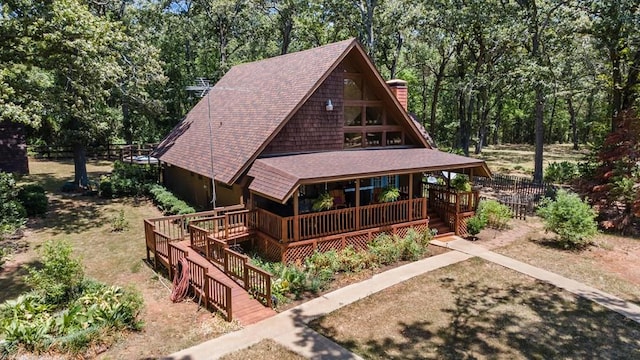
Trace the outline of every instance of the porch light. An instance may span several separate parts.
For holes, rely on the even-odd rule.
[[[331,99],[328,99],[326,103],[325,109],[327,110],[325,111],[333,111],[333,105]]]

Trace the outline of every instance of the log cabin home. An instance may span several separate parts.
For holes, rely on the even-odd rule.
[[[422,231],[435,227],[440,235],[466,232],[466,219],[473,216],[478,200],[477,192],[459,193],[444,187],[425,183],[426,174],[461,173],[470,176],[491,176],[484,161],[443,152],[433,147],[425,130],[407,111],[408,91],[406,82],[401,80],[384,81],[356,39],[350,39],[308,50],[235,66],[218,81],[159,145],[155,153],[163,165],[162,182],[177,195],[203,209],[210,208],[214,197],[216,209],[191,220],[184,234],[190,233],[192,247],[210,254],[210,239],[226,244],[251,240],[266,257],[276,260],[297,261],[318,251],[343,248],[348,245],[361,248],[381,231],[404,235],[410,227]],[[381,202],[381,193],[389,189],[396,189],[395,201]],[[151,234],[147,242],[148,252],[156,249]],[[313,205],[321,198],[327,200],[322,208]]]

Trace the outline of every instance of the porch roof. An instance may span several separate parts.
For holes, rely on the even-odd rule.
[[[474,175],[483,176],[490,176],[490,171],[484,161],[426,148],[405,148],[401,149],[374,149],[322,152],[256,159],[248,173],[253,179],[249,187],[250,190],[282,203],[286,202],[293,192],[299,185],[330,181],[339,181],[359,178],[446,170],[460,173],[468,172],[473,168]]]

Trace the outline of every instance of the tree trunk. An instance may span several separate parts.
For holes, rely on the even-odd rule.
[[[129,103],[126,94],[123,94],[122,104],[121,107],[123,119],[123,133],[124,139],[127,144],[133,144],[133,132],[131,118],[130,119]],[[126,93],[126,85],[125,88]]]
[[[86,188],[88,184],[88,178],[86,166],[86,147],[82,144],[74,144],[74,166],[75,174],[74,183],[81,188]]]
[[[567,104],[568,110],[570,117],[570,122],[572,130],[572,137],[573,147],[574,151],[579,149],[578,142],[577,123],[576,118],[576,113],[575,109],[573,105],[572,97],[570,94],[567,98]]]
[[[430,131],[433,137],[435,133],[435,128],[437,109],[438,100],[442,85],[442,82],[444,78],[446,66],[446,62],[444,60],[440,65],[435,80],[430,111]]]
[[[543,156],[544,134],[544,123],[543,119],[544,111],[544,95],[542,85],[538,84],[535,88],[536,97],[535,114],[535,153],[534,178],[535,182],[541,183],[543,178]]]

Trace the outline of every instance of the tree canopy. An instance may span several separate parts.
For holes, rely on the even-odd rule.
[[[82,163],[82,148],[94,143],[119,140],[130,142],[157,141],[176,124],[196,101],[183,89],[199,76],[216,81],[232,66],[357,36],[385,78],[401,78],[409,81],[409,110],[423,122],[440,147],[479,153],[486,144],[515,143],[536,144],[537,153],[535,176],[541,180],[542,145],[555,142],[573,142],[575,148],[600,141],[615,128],[620,114],[636,106],[640,67],[640,6],[636,0],[609,1],[593,0],[499,0],[477,1],[441,0],[426,2],[407,0],[330,0],[318,3],[293,0],[171,0],[165,1],[7,0],[0,7],[0,119],[23,123],[34,129],[30,141],[77,146],[77,162]],[[84,183],[81,166],[75,182]]]

